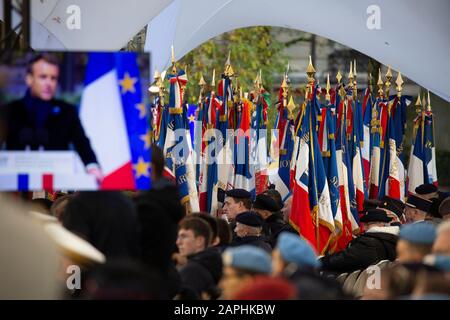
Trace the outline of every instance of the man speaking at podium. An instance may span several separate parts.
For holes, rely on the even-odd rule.
[[[60,100],[54,99],[58,84],[59,70],[59,63],[55,56],[48,54],[39,54],[32,58],[27,66],[26,84],[28,88],[23,98],[12,102],[1,109],[2,125],[5,127],[3,146],[6,150],[69,150],[72,143],[84,164],[88,173],[94,175],[99,183],[102,179],[102,174],[95,154],[86,135],[82,126],[75,107]]]

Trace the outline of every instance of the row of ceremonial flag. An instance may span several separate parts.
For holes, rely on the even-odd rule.
[[[431,110],[421,110],[414,122],[414,139],[410,157],[408,176],[402,152],[406,125],[406,111],[412,97],[401,95],[401,88],[396,95],[386,95],[383,90],[376,95],[367,88],[360,100],[356,93],[356,84],[351,79],[347,85],[340,83],[334,88],[322,89],[312,79],[307,96],[302,104],[296,107],[289,95],[288,76],[284,75],[276,104],[277,112],[270,148],[267,144],[267,134],[259,129],[267,129],[267,110],[271,107],[269,94],[262,85],[260,75],[255,81],[255,88],[245,98],[233,84],[234,72],[228,59],[217,87],[213,76],[210,93],[205,92],[206,83],[201,79],[201,91],[197,106],[185,103],[184,90],[187,79],[182,70],[169,76],[170,88],[168,105],[161,104],[162,97],[157,95],[153,114],[156,141],[165,151],[169,166],[175,173],[183,201],[190,204],[191,209],[214,213],[217,208],[217,196],[220,189],[243,188],[255,195],[265,190],[269,183],[269,163],[277,165],[270,178],[284,199],[292,196],[291,224],[321,253],[338,250],[346,246],[354,234],[360,232],[359,215],[363,209],[364,199],[388,196],[402,200],[421,183],[437,183],[433,131],[433,116]],[[186,129],[186,134],[194,137],[184,141],[192,144],[188,149],[201,151],[179,166],[171,164],[170,144],[171,130],[180,126]],[[235,159],[244,155],[245,162]],[[217,129],[221,134],[215,136],[217,132],[207,129]],[[231,134],[226,134],[227,129],[233,129]],[[224,163],[212,161],[217,158]],[[188,164],[196,159],[195,165]],[[183,119],[177,122],[176,117]]]
[[[252,92],[244,95],[233,85],[234,71],[228,58],[216,87],[214,72],[210,91],[206,93],[206,84],[202,77],[198,103],[192,106],[186,102],[185,88],[188,80],[185,71],[177,69],[174,60],[169,76],[169,100],[164,101],[164,75],[155,76],[160,92],[155,95],[150,112],[143,106],[139,82],[139,72],[134,54],[92,54],[89,60],[86,82],[81,108],[81,119],[96,152],[105,175],[102,188],[115,188],[125,181],[128,189],[148,189],[150,185],[150,143],[156,143],[165,153],[167,169],[179,186],[180,200],[191,211],[217,212],[219,191],[242,187],[255,195],[264,191],[271,181],[285,200],[290,197],[292,201],[290,223],[321,253],[337,250],[346,246],[354,234],[359,232],[359,215],[363,209],[364,199],[381,197],[385,195],[402,200],[419,185],[425,183],[437,183],[433,129],[433,116],[430,105],[423,109],[418,109],[414,124],[413,137],[408,171],[404,160],[403,147],[406,124],[406,111],[412,97],[401,95],[401,82],[397,87],[397,95],[390,95],[381,88],[376,95],[368,87],[359,100],[352,72],[347,85],[339,81],[335,88],[319,88],[313,77],[313,66],[309,66],[307,95],[300,106],[296,106],[289,92],[288,75],[283,76],[276,105],[272,107],[269,94],[262,85],[261,75],[257,75]],[[274,128],[267,128],[268,108],[278,109]],[[104,126],[98,127],[98,119],[105,119],[110,127],[106,136]],[[269,148],[267,129],[273,129]]]

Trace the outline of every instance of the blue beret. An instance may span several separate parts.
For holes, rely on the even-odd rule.
[[[298,267],[306,266],[310,267],[319,268],[321,263],[317,260],[316,254],[310,245],[304,240],[299,237],[299,236],[289,232],[283,232],[279,235],[276,248],[280,250],[281,255],[284,261],[288,263],[295,263]]]
[[[253,227],[260,227],[263,225],[264,221],[262,217],[258,214],[256,212],[250,211],[245,211],[245,212],[238,214],[235,219],[237,223],[238,222],[245,225]]]
[[[229,266],[235,268],[257,273],[270,274],[272,269],[271,260],[271,256],[264,250],[258,247],[249,245],[243,245],[237,247],[226,249],[223,255],[223,262],[225,266]]]
[[[239,199],[250,199],[251,197],[251,193],[243,189],[232,189],[225,192],[226,196]]]
[[[432,245],[436,237],[436,228],[434,224],[427,222],[420,222],[403,225],[400,230],[399,238],[415,244]]]

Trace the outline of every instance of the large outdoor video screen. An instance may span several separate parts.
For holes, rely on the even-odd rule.
[[[0,190],[7,191],[50,190],[149,189],[151,179],[150,150],[151,138],[151,121],[148,91],[149,83],[149,54],[125,52],[110,53],[106,52],[9,52],[0,54]]]

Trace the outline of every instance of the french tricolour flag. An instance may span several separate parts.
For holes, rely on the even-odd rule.
[[[136,61],[136,53],[90,53],[88,62],[85,80],[85,88],[83,92],[80,109],[80,118],[86,133],[90,140],[104,175],[104,179],[101,185],[101,189],[150,189],[150,130],[147,118],[147,110],[142,100],[139,71]]]

